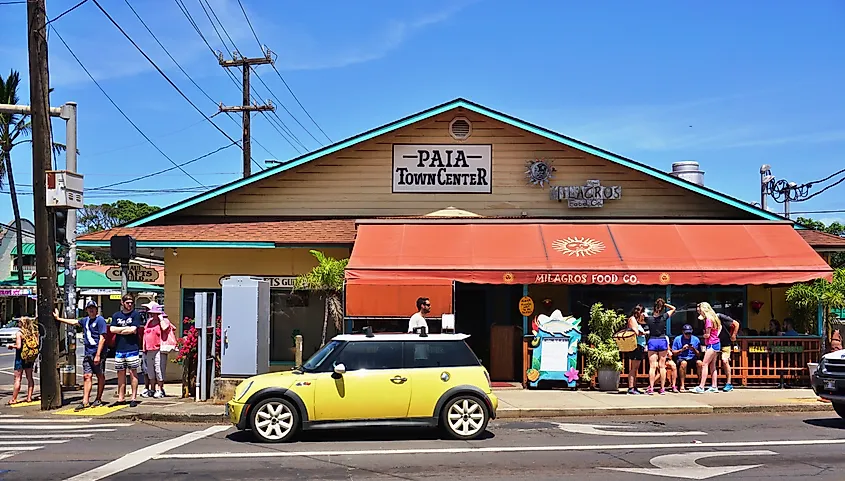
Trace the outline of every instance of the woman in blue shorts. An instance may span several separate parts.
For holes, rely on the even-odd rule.
[[[658,298],[655,302],[654,308],[651,316],[646,316],[646,322],[649,328],[649,337],[647,345],[649,364],[649,387],[645,393],[652,395],[654,392],[654,387],[658,374],[660,379],[660,387],[659,394],[665,394],[666,368],[666,361],[669,348],[669,343],[667,335],[667,322],[669,318],[675,311],[675,307],[665,302],[663,298]]]

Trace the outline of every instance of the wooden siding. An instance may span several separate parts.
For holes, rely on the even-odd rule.
[[[193,206],[181,212],[177,217],[208,216],[327,216],[362,217],[422,215],[450,206],[488,216],[569,217],[574,218],[605,217],[644,217],[750,219],[752,215],[725,204],[579,150],[574,149],[481,115],[458,108],[423,122],[411,125]],[[446,144],[492,144],[492,194],[425,194],[391,193],[392,169],[392,147],[393,143]],[[528,184],[525,175],[526,161],[538,158],[550,160],[556,170],[552,185],[582,185],[589,179],[599,179],[603,185],[621,185],[623,191],[621,200],[606,201],[603,208],[568,209],[565,202],[550,201],[549,189]],[[466,142],[455,141],[448,133],[449,122],[458,115],[467,117],[472,123],[472,135]]]

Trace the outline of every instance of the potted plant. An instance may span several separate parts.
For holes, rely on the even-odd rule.
[[[591,307],[589,325],[590,332],[587,337],[587,343],[581,346],[585,354],[585,367],[582,379],[591,379],[597,374],[599,391],[614,391],[618,390],[620,374],[623,368],[618,348],[613,338],[613,334],[619,330],[625,323],[625,316],[610,309],[605,309],[601,303],[596,303]]]

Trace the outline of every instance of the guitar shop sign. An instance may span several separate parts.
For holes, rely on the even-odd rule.
[[[462,145],[446,144],[440,145],[418,144],[393,144],[392,179],[392,193],[479,193],[488,194],[492,192],[492,145]]]

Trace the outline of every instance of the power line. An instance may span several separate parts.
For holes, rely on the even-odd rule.
[[[845,173],[845,169],[843,169],[839,171],[834,173],[823,179],[816,181],[805,183],[810,185],[819,183],[824,182],[840,174]]]
[[[256,71],[256,76],[258,79],[270,93],[271,95],[276,101],[301,128],[319,145],[323,146],[323,143],[318,140],[290,111],[284,104],[267,85]],[[205,0],[208,7],[208,9],[220,25],[221,28],[226,36],[232,44],[232,46],[235,51],[239,51],[239,50],[229,34],[228,33],[225,27],[220,20],[213,8],[207,0]],[[256,40],[257,40],[263,53],[265,50],[256,36]],[[246,16],[245,12],[242,5],[241,6],[242,11],[244,11],[244,15]],[[289,133],[293,136],[293,132],[288,129]],[[299,143],[307,150],[308,150],[300,141]],[[274,65],[270,65],[274,67],[274,69],[278,74],[278,70],[276,70]],[[203,0],[199,0],[202,6]],[[247,21],[249,24],[249,20],[247,16]],[[224,46],[225,48],[225,42],[223,42]],[[250,27],[252,30],[251,22]],[[288,88],[289,92],[290,90],[289,86]],[[292,96],[293,94],[292,90],[291,92]],[[211,21],[210,16],[209,19]],[[294,94],[294,98],[296,98],[295,96]],[[222,43],[222,37],[221,40]],[[254,29],[253,32],[254,34]],[[303,109],[304,111],[304,106]],[[307,110],[306,113],[307,115]],[[284,83],[284,79],[283,80]]]
[[[845,209],[835,209],[831,210],[825,210],[805,211],[801,211],[791,212],[794,214],[815,214],[838,213],[845,213]]]
[[[0,5],[10,5],[25,4],[28,2],[25,0],[21,0],[17,1],[4,1],[0,2]]]
[[[89,0],[83,0],[78,3],[72,7],[67,10],[66,10],[57,16],[52,19],[48,20],[45,24],[45,27],[50,24],[60,19],[66,15],[72,12],[87,2]]]
[[[835,182],[812,194],[803,199],[800,200],[802,201],[806,201],[811,199],[819,195],[833,187],[844,182],[845,182],[845,177],[842,177],[842,178]]]
[[[109,20],[145,58],[174,89],[198,112],[222,134],[233,143],[238,142],[230,136],[200,109],[182,91],[167,75],[140,47],[111,16],[100,4],[98,0],[93,0],[94,3]],[[261,166],[254,161],[261,170]]]
[[[87,190],[95,191],[98,190],[103,190],[113,186],[122,185],[138,181],[168,172],[181,167],[195,162],[219,152],[237,144],[233,142],[205,154],[180,164],[176,167],[161,170],[153,173],[147,174],[123,181],[92,188]]]
[[[216,60],[219,60],[217,51],[212,47],[188,9],[182,0],[174,0],[182,13],[206,45]],[[200,3],[202,8],[222,44],[224,49],[229,49],[216,27],[210,15],[201,2]],[[294,139],[301,145],[303,145],[299,140],[278,116],[274,111],[275,116],[278,118],[283,130],[287,132],[290,137]],[[301,152],[286,135],[282,133],[270,122],[271,126],[275,129],[290,146],[299,153]],[[240,89],[242,87],[231,71],[225,69],[226,74],[235,86]],[[252,85],[250,90],[257,96],[257,92]],[[255,97],[251,97],[253,102],[258,103]],[[277,157],[268,151],[269,154],[275,158]],[[236,48],[233,43],[233,48]],[[306,152],[309,149],[305,148]]]
[[[116,103],[93,76],[61,36],[54,26],[50,25],[49,27],[56,35],[79,65],[92,81],[111,103],[132,126],[163,156],[187,176],[201,186],[205,187],[202,183],[182,168],[152,141],[129,117]]]

